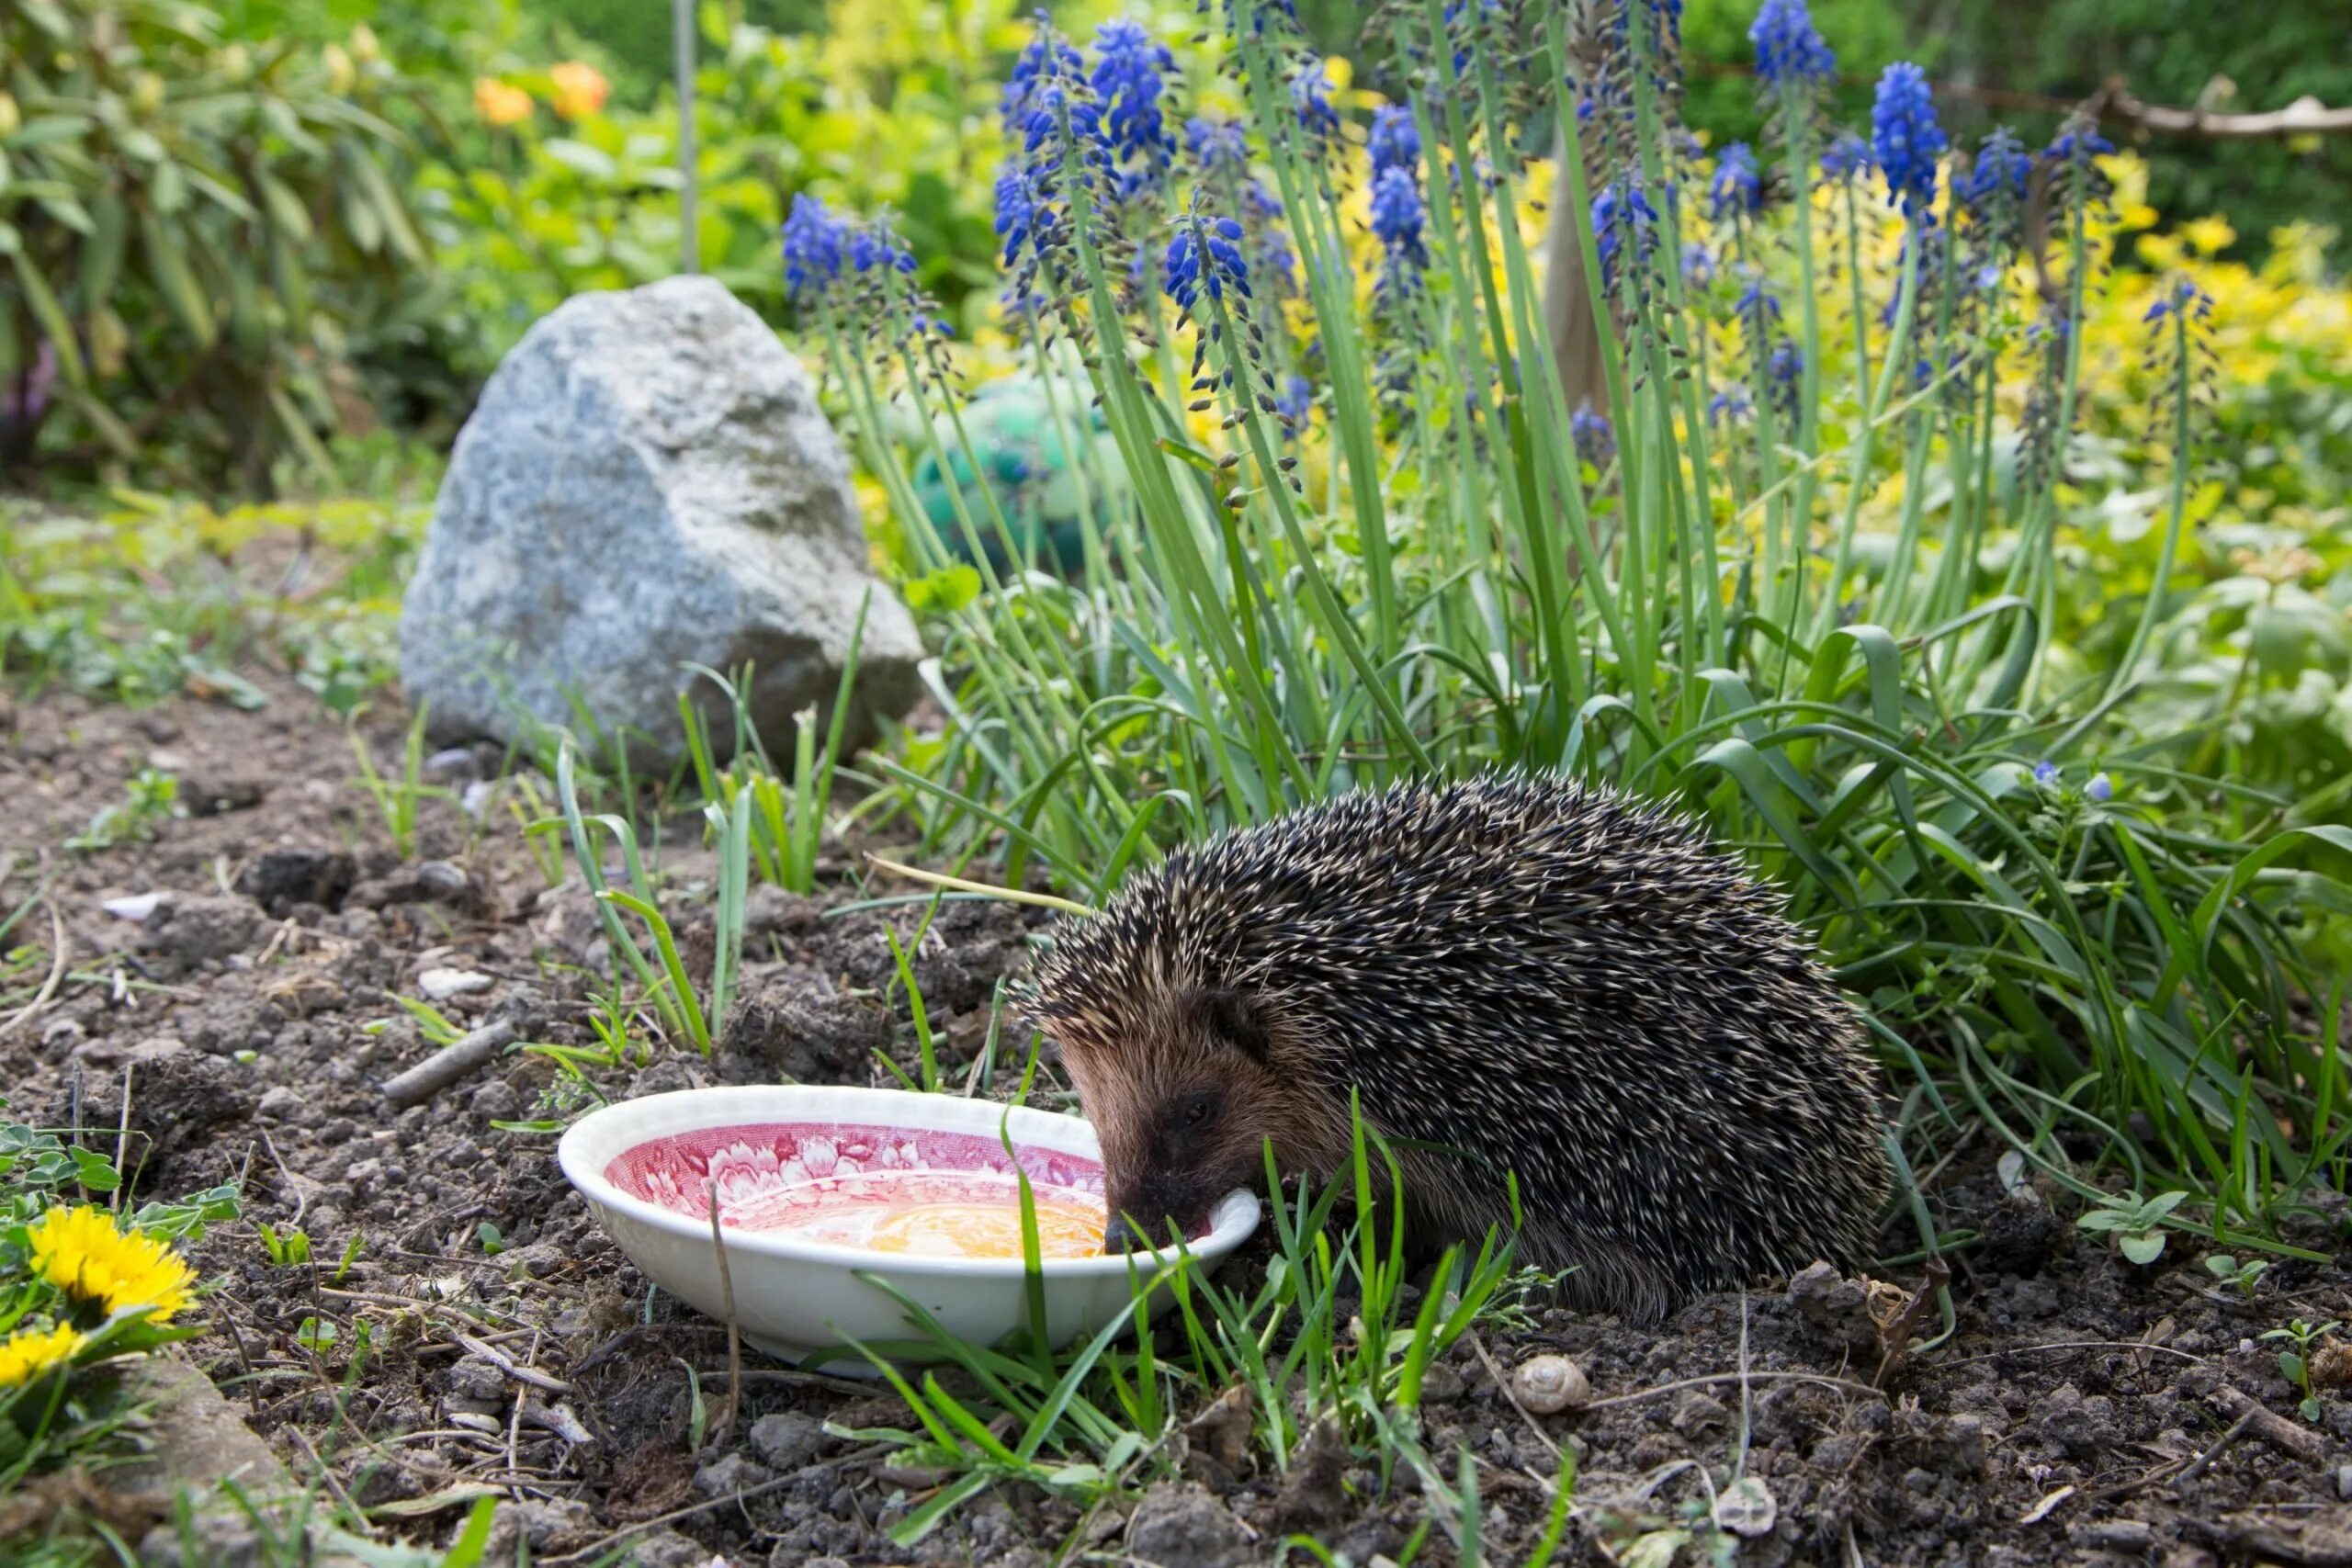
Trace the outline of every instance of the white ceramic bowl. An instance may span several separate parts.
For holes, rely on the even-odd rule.
[[[724,1292],[707,1206],[715,1183],[736,1316],[745,1338],[771,1353],[812,1368],[870,1375],[872,1363],[842,1347],[844,1335],[868,1344],[913,1338],[903,1307],[858,1274],[887,1280],[961,1340],[987,1346],[1027,1320],[1021,1258],[908,1256],[766,1230],[806,1215],[809,1203],[873,1171],[924,1171],[1006,1183],[1012,1174],[999,1133],[1006,1130],[1035,1190],[1102,1195],[1099,1146],[1093,1128],[1080,1118],[950,1096],[842,1087],[750,1086],[675,1091],[608,1105],[574,1122],[558,1145],[560,1165],[610,1236],[657,1285],[712,1316],[722,1316]],[[1043,1269],[1048,1330],[1057,1344],[1101,1330],[1131,1299],[1130,1266],[1149,1278],[1176,1257],[1166,1249],[1149,1254],[1045,1259]],[[1260,1209],[1254,1193],[1237,1190],[1216,1206],[1208,1234],[1187,1243],[1197,1267],[1212,1268],[1255,1231]]]

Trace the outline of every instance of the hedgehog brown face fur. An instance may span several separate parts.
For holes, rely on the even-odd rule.
[[[1063,923],[1035,972],[1025,1010],[1057,1045],[1102,1142],[1110,1204],[1160,1240],[1171,1220],[1192,1232],[1223,1193],[1260,1176],[1268,1138],[1283,1170],[1333,1179],[1350,1161],[1351,1091],[1369,1127],[1402,1151],[1407,1214],[1422,1242],[1477,1239],[1511,1217],[1506,1173],[1515,1174],[1523,1206],[1519,1260],[1569,1274],[1571,1300],[1650,1317],[1691,1296],[1806,1265],[1866,1260],[1890,1181],[1874,1076],[1859,1017],[1769,890],[1680,818],[1615,794],[1557,779],[1496,776],[1350,795],[1174,853],[1088,919]],[[1105,1239],[1114,1250],[1135,1239],[1116,1223]]]
[[[1328,1133],[1329,1097],[1306,1087],[1295,1075],[1297,1042],[1283,1039],[1283,1024],[1258,998],[1232,989],[1164,977],[1156,984],[1056,1013],[1055,1032],[1063,1060],[1101,1140],[1106,1174],[1106,1251],[1166,1244],[1171,1224],[1189,1238],[1202,1232],[1217,1200],[1262,1176],[1265,1142],[1272,1138],[1285,1169],[1316,1154]],[[1337,1133],[1345,1147],[1345,1119]]]

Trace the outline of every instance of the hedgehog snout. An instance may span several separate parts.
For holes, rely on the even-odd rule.
[[[1105,1228],[1102,1249],[1105,1254],[1115,1255],[1150,1249],[1150,1242],[1136,1227],[1125,1213],[1112,1215]]]

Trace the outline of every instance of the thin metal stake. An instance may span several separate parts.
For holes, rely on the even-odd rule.
[[[679,119],[679,157],[681,178],[681,217],[683,231],[683,270],[689,274],[700,272],[696,209],[696,147],[694,102],[695,38],[695,0],[673,0],[674,64]]]

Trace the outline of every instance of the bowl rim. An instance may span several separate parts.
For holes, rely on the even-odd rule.
[[[605,1168],[615,1156],[637,1144],[694,1129],[825,1117],[852,1121],[841,1110],[861,1106],[873,1108],[862,1117],[876,1125],[956,1132],[973,1117],[961,1110],[944,1119],[906,1119],[911,1108],[991,1107],[1010,1116],[1016,1141],[1038,1145],[1066,1127],[1079,1130],[1080,1147],[1050,1141],[1063,1152],[1100,1156],[1091,1126],[1080,1118],[1025,1106],[903,1089],[828,1085],[745,1085],[679,1089],[609,1102],[574,1122],[558,1140],[557,1159],[568,1181],[586,1201],[673,1238],[709,1245],[710,1225],[625,1192],[605,1178]],[[1018,1280],[1025,1276],[1022,1258],[944,1258],[881,1253],[854,1246],[802,1240],[764,1232],[721,1228],[729,1253],[902,1277]],[[1211,1262],[1235,1250],[1255,1232],[1260,1219],[1258,1196],[1246,1186],[1227,1193],[1212,1207],[1209,1234],[1181,1245],[1136,1253],[1040,1260],[1044,1278],[1085,1279],[1159,1272],[1185,1256]],[[708,1106],[714,1115],[685,1114],[696,1103]]]

